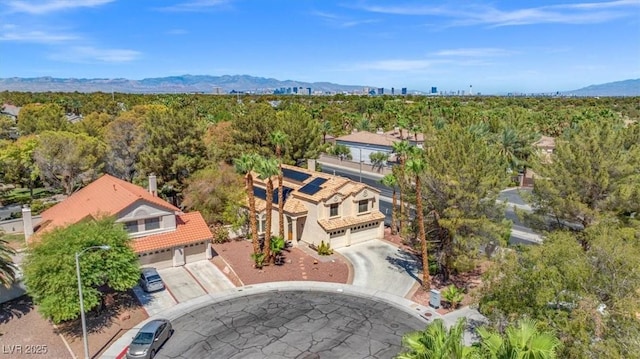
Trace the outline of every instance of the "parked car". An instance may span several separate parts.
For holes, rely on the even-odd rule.
[[[145,324],[139,331],[133,339],[127,351],[126,356],[127,359],[153,359],[158,351],[173,333],[172,325],[167,319],[155,319]]]
[[[155,268],[143,268],[141,272],[140,281],[140,285],[144,291],[149,292],[157,291],[162,290],[165,288],[164,284],[160,276]]]

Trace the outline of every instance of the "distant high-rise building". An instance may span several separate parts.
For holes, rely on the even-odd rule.
[[[309,86],[307,89],[307,94],[310,96],[312,92],[312,90]]]
[[[298,87],[293,87],[293,89],[292,89],[294,94],[298,94]]]
[[[392,96],[395,95],[395,89],[393,86],[391,89],[391,94]]]
[[[431,94],[436,94],[438,93],[437,88],[438,87],[431,87]]]
[[[378,91],[378,95],[384,95],[384,88],[379,88]]]
[[[405,87],[404,86],[401,90],[401,94],[403,95],[407,95],[407,88]]]

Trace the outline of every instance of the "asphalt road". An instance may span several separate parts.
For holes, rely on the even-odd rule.
[[[274,291],[216,303],[195,310],[172,321],[174,334],[157,354],[156,358],[318,358],[394,358],[401,350],[401,336],[410,331],[423,330],[427,322],[389,304],[371,299],[335,292]]]

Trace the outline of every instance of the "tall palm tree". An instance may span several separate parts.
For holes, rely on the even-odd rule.
[[[278,162],[272,158],[262,158],[257,164],[256,169],[259,178],[266,182],[266,212],[265,235],[264,247],[265,259],[268,261],[272,260],[270,251],[271,245],[271,228],[273,204],[273,183],[272,178],[279,173]]]
[[[243,154],[242,156],[234,160],[234,165],[237,172],[244,175],[245,179],[245,187],[247,194],[249,205],[249,210],[250,230],[252,238],[253,250],[254,254],[260,253],[260,248],[258,239],[257,218],[256,220],[255,199],[253,189],[253,178],[252,171],[256,168],[259,158],[256,154]]]
[[[412,147],[408,141],[402,139],[402,141],[393,143],[392,148],[392,153],[396,154],[397,159],[400,165],[398,168],[398,174],[396,177],[400,190],[399,201],[400,203],[399,228],[401,232],[403,227],[404,213],[404,200],[403,187],[405,183],[406,163],[407,157],[410,152]]]
[[[418,222],[419,234],[419,239],[421,244],[422,254],[423,276],[423,281],[422,285],[425,290],[429,290],[431,286],[431,282],[428,261],[428,254],[424,221],[421,186],[421,175],[426,171],[426,164],[422,156],[422,150],[415,149],[411,157],[407,162],[407,170],[413,175],[415,179],[416,203],[416,218]]]
[[[391,230],[391,234],[393,235],[397,234],[397,224],[396,213],[397,209],[396,206],[397,204],[396,187],[398,183],[397,178],[391,173],[384,176],[380,181],[382,185],[392,188],[392,209]]]
[[[480,350],[484,357],[494,359],[509,359],[513,358],[534,359],[553,359],[557,357],[557,352],[561,346],[561,342],[552,332],[539,330],[539,325],[535,320],[527,319],[523,319],[518,322],[516,326],[510,326],[506,329],[504,338],[498,333],[490,331],[485,328],[479,328],[477,331],[480,337]]]
[[[332,131],[332,126],[330,121],[326,120],[322,122],[320,126],[320,131],[322,132],[323,138],[323,144],[326,143],[326,135]]]
[[[278,208],[279,230],[279,237],[284,238],[284,208],[283,210],[284,203],[283,184],[282,161],[282,149],[288,140],[288,136],[283,132],[278,130],[272,133],[270,139],[271,143],[275,145],[275,153],[278,160]]]
[[[400,359],[469,359],[478,357],[476,348],[465,346],[463,336],[466,323],[465,318],[460,318],[448,331],[442,319],[437,319],[427,326],[424,331],[413,332],[403,335],[402,342],[405,351],[395,358]]]
[[[12,248],[8,246],[8,242],[0,238],[0,285],[7,287],[7,288],[11,286],[15,280],[15,277],[17,269],[11,257],[15,252]]]

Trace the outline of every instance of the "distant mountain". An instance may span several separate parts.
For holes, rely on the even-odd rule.
[[[630,79],[625,81],[612,82],[603,84],[593,85],[576,90],[563,92],[563,95],[576,96],[604,96],[602,97],[611,96],[640,96],[640,79]]]
[[[33,78],[0,78],[0,91],[59,92],[110,92],[133,93],[191,93],[195,92],[210,93],[228,93],[232,91],[260,93],[271,93],[275,90],[291,88],[302,88],[302,93],[307,93],[307,87],[313,92],[319,91],[324,92],[362,91],[365,86],[343,85],[326,82],[316,82],[312,83],[290,80],[281,81],[276,79],[241,75],[210,76],[204,75],[184,75],[177,76],[131,80],[122,78],[108,79],[88,79],[43,77]]]

